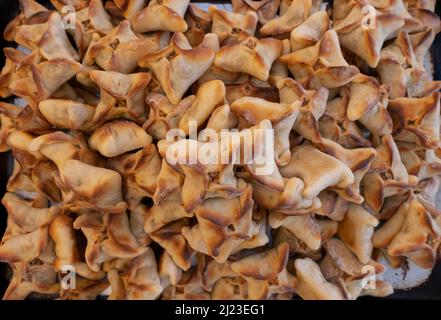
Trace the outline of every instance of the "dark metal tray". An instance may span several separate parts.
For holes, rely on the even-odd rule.
[[[441,261],[439,261],[428,280],[423,284],[409,290],[396,290],[393,294],[386,299],[432,299],[441,300]],[[0,30],[3,30],[9,21],[15,17],[19,10],[18,0],[0,0]],[[0,196],[2,197],[5,192],[6,185],[8,180],[8,170],[10,159],[9,153],[0,153]],[[432,53],[435,70],[435,79],[441,80],[441,33],[439,33],[436,38],[432,48]],[[10,273],[9,268],[6,263],[0,263],[0,297],[2,297],[8,285]],[[7,213],[4,207],[0,204],[0,237],[4,233],[6,226]],[[1,35],[0,37],[1,48],[13,45],[13,44],[6,42]],[[436,13],[441,16],[441,1],[437,1],[436,6]],[[219,0],[192,1],[193,2],[202,2],[223,3],[227,1]],[[5,58],[2,50],[0,53],[0,66],[3,66]],[[39,2],[46,5],[51,2],[45,0]]]

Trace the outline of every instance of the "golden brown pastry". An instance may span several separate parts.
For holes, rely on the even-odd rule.
[[[136,73],[128,75],[112,71],[107,71],[95,70],[90,73],[90,78],[97,84],[100,89],[100,100],[96,108],[93,118],[93,124],[103,122],[105,119],[114,117],[114,112],[116,115],[123,113],[128,118],[133,117],[143,119],[146,113],[144,105],[144,101],[146,94],[146,88],[151,79],[150,73]]]
[[[89,139],[89,144],[91,148],[99,151],[104,157],[114,157],[130,151],[146,147],[152,140],[150,136],[140,127],[131,121],[119,120],[114,120],[116,121],[109,122],[96,129]]]
[[[366,17],[363,13],[363,5],[357,4],[350,9],[346,16],[337,21],[334,27],[338,34],[341,45],[350,50],[362,58],[371,67],[376,67],[380,59],[380,51],[383,45],[384,41],[399,29],[405,25],[405,20],[402,16],[391,11],[383,12],[373,9],[373,15],[375,15],[375,26],[371,25],[366,22]],[[334,7],[341,3],[341,0],[334,5]],[[400,1],[392,1],[395,2],[402,2]]]
[[[273,63],[282,53],[282,44],[279,40],[272,38],[257,39],[253,37],[249,37],[242,39],[240,37],[238,42],[223,46],[216,55],[214,62],[215,66],[231,72],[240,72],[249,74],[260,80],[268,80],[270,69]]]
[[[0,104],[0,152],[9,152],[6,164],[11,171],[1,199],[7,213],[6,229],[0,240],[0,261],[9,265],[12,274],[3,299],[96,299],[106,295],[109,300],[202,299],[313,299],[354,300],[364,296],[384,297],[392,294],[396,283],[390,283],[390,269],[406,268],[408,261],[423,269],[433,269],[441,254],[441,216],[436,204],[441,181],[440,105],[440,80],[435,78],[431,49],[441,28],[433,0],[334,0],[331,6],[320,0],[232,0],[228,5],[204,5],[186,0],[52,0],[52,10],[33,0],[19,0],[19,14],[5,27],[4,38],[12,44],[3,50],[6,58],[0,73]],[[69,275],[74,288],[63,283],[67,268]]]
[[[148,2],[148,6],[132,16],[130,21],[134,31],[142,33],[156,31],[186,32],[188,26],[184,19],[184,15],[190,2],[189,0],[175,0],[155,1],[157,0]]]
[[[181,99],[189,87],[201,76],[206,72],[213,62],[214,56],[214,50],[208,47],[200,47],[192,48],[183,34],[175,33],[171,40],[170,46],[160,51],[148,54],[140,61],[140,66],[150,68],[159,82],[162,89],[166,94],[171,103],[177,104]],[[186,72],[191,67],[191,73]]]
[[[252,11],[247,11],[243,13],[238,13],[230,12],[223,10],[219,9],[215,6],[209,6],[209,12],[212,18],[212,32],[217,34],[221,43],[225,40],[229,38],[234,38],[238,33],[243,32],[250,36],[254,35],[257,24],[258,18],[256,13]]]
[[[146,53],[155,51],[159,49],[158,45],[151,39],[137,36],[131,28],[131,26],[128,21],[124,21],[111,30],[103,37],[95,36],[96,40],[92,39],[85,56],[89,65],[92,61],[94,62],[103,69],[107,71],[114,71],[127,74],[132,72],[137,67],[140,60]]]

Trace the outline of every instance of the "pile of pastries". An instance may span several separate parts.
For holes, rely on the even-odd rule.
[[[11,278],[4,299],[22,299],[39,296],[58,299],[95,299],[104,295],[111,299],[292,299],[355,299],[364,295],[383,297],[393,293],[392,285],[381,277],[386,268],[405,268],[409,262],[425,269],[432,269],[441,253],[441,212],[435,203],[441,175],[440,109],[440,81],[434,81],[430,49],[441,24],[434,10],[436,0],[335,0],[331,5],[318,0],[232,0],[232,12],[214,4],[205,11],[201,5],[185,0],[52,0],[50,9],[33,0],[19,0],[20,12],[6,27],[3,38],[15,44],[3,49],[7,60],[0,74],[0,97],[5,98],[0,104],[0,152],[12,152],[13,166],[2,201],[7,211],[7,227],[0,244],[0,261],[10,264]],[[195,142],[216,152],[226,151],[233,159],[239,151],[236,145],[221,146],[216,139],[191,135],[190,122],[196,122],[198,132],[209,128],[218,134],[229,129],[244,134],[273,129],[274,151],[263,160],[274,169],[259,175],[259,164],[245,160],[228,164],[171,162],[165,155],[178,143],[185,147]],[[176,128],[185,134],[177,143],[167,140],[168,133]]]

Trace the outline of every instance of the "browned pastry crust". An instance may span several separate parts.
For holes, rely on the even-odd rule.
[[[94,299],[106,292],[109,300],[182,299],[290,299],[296,295],[304,299],[352,300],[365,295],[384,297],[393,293],[392,284],[382,277],[387,268],[400,268],[409,261],[424,269],[432,269],[441,253],[441,214],[435,202],[441,181],[440,96],[441,81],[433,79],[429,51],[441,25],[433,0],[334,0],[331,8],[325,8],[322,0],[231,0],[232,12],[214,4],[206,9],[188,0],[52,0],[53,11],[32,0],[19,0],[20,13],[6,27],[3,38],[19,46],[3,48],[6,60],[0,74],[0,97],[11,99],[0,103],[0,152],[12,152],[12,172],[1,200],[7,212],[7,228],[0,241],[0,262],[8,263],[13,273],[3,299],[27,299],[33,292],[57,299]],[[66,269],[75,270],[75,289],[60,282]],[[65,5],[73,6],[74,12],[65,12]]]

